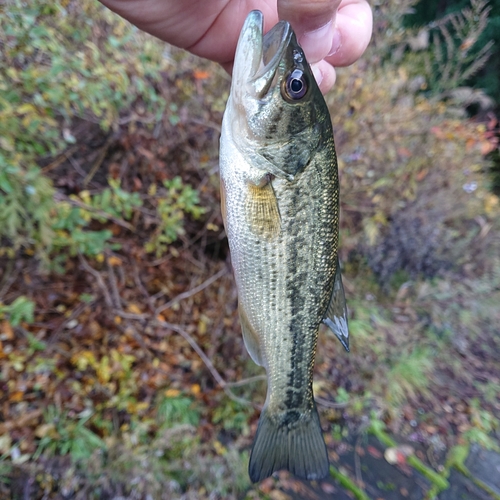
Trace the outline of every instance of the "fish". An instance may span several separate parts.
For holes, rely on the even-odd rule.
[[[347,311],[338,258],[339,232],[339,178],[330,113],[290,24],[285,21],[278,22],[267,34],[263,35],[263,15],[259,10],[248,14],[241,31],[235,55],[231,88],[223,118],[220,145],[221,204],[238,296],[238,308],[244,343],[253,361],[266,369],[268,383],[266,399],[260,417],[251,452],[248,471],[252,482],[259,482],[282,468],[298,477],[310,480],[323,478],[328,474],[329,461],[313,393],[313,372],[320,324],[325,323],[340,340],[345,349],[349,350]]]

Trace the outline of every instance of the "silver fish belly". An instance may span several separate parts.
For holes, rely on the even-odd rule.
[[[220,156],[222,207],[238,293],[240,318],[245,345],[253,360],[267,369],[268,391],[251,454],[249,472],[252,482],[260,481],[277,470],[286,469],[303,479],[318,479],[327,475],[329,464],[312,390],[313,372],[319,326],[324,321],[348,350],[347,314],[337,255],[338,244],[339,194],[337,165],[329,112],[303,53],[289,24],[282,21],[263,37],[262,31],[263,21],[260,11],[253,11],[249,15],[242,30],[236,53],[231,92],[223,119]]]

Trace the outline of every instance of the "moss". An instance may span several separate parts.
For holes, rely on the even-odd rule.
[[[415,456],[409,456],[407,459],[407,463],[425,477],[437,488],[441,491],[449,488],[449,483],[444,477],[428,467]],[[388,436],[383,429],[383,423],[378,421],[372,421],[368,431],[374,435],[381,442],[386,446],[391,447],[395,447],[399,444]]]
[[[468,444],[463,446],[456,446],[450,450],[446,463],[448,470],[454,466],[456,470],[469,479],[477,486],[486,492],[495,500],[500,500],[500,496],[496,493],[487,485],[475,477],[473,475],[465,465],[465,461],[469,452],[469,448]]]
[[[347,476],[342,473],[332,466],[330,466],[330,475],[343,487],[354,494],[355,498],[358,500],[370,500],[366,493],[361,489]]]
[[[442,475],[437,473],[428,467],[415,456],[409,456],[407,460],[408,464],[411,466],[423,475],[436,486],[441,490],[446,490],[450,486],[448,482]]]

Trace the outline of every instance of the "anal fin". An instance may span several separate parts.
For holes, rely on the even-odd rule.
[[[323,321],[336,336],[340,341],[348,353],[349,351],[348,317],[345,296],[338,258],[337,263],[332,296]]]
[[[259,338],[257,334],[251,325],[248,319],[246,312],[240,302],[238,307],[243,338],[245,346],[253,361],[260,366],[264,366],[261,349],[260,347]]]

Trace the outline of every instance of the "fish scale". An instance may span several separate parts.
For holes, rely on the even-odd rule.
[[[324,321],[347,347],[347,314],[337,257],[338,235],[339,193],[337,165],[329,111],[289,23],[279,22],[266,36],[262,35],[262,13],[255,11],[249,14],[241,33],[236,53],[231,92],[223,119],[220,155],[222,207],[238,294],[240,316],[245,344],[253,360],[266,368],[268,380],[267,395],[251,454],[249,471],[252,481],[258,481],[283,468],[307,479],[323,478],[328,472],[328,459],[312,391],[313,372],[319,326]],[[292,94],[289,78],[303,78],[293,83],[299,94]]]

